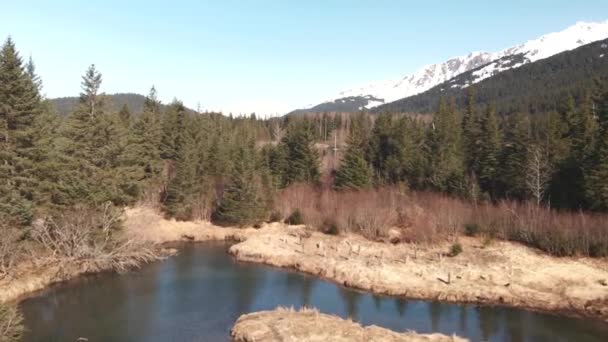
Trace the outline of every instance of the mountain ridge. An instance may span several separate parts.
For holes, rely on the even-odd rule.
[[[601,89],[601,84],[608,84],[608,38],[607,38],[530,63],[517,68],[511,68],[479,81],[474,84],[477,104],[494,104],[499,113],[505,115],[520,111],[532,114],[557,110],[555,99],[567,94],[572,95],[580,100],[587,92],[591,93]],[[453,98],[458,106],[462,106],[466,103],[467,89],[486,65],[459,75],[422,93],[376,107],[371,110],[378,113],[382,112],[435,113],[440,98]],[[510,63],[518,63],[526,57],[522,54],[506,56],[499,60],[491,62],[502,65]]]
[[[579,47],[608,37],[608,20],[600,22],[579,22],[563,30],[546,34],[539,37],[494,53],[480,51],[472,52],[467,55],[451,58],[441,63],[425,65],[412,74],[396,79],[373,82],[365,85],[340,92],[330,99],[310,108],[297,110],[290,113],[296,113],[322,111],[358,111],[364,109],[369,109],[415,95],[422,93],[465,72],[485,66],[471,80],[471,84],[479,82],[506,70],[511,69],[549,57],[564,51],[568,51]],[[497,62],[506,57],[521,55],[518,63],[501,64]],[[348,99],[353,105],[344,110],[341,99]]]

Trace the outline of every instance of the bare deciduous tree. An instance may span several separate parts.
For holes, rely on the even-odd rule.
[[[284,129],[280,120],[271,120],[271,126],[270,128],[272,139],[277,142],[281,141],[283,137],[284,133]]]
[[[528,161],[526,171],[526,185],[530,193],[535,200],[537,205],[539,205],[543,199],[549,183],[550,177],[550,170],[546,151],[540,146],[533,145],[528,148]]]

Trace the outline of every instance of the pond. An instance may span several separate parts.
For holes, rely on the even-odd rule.
[[[608,325],[597,321],[569,318],[509,308],[451,304],[377,296],[344,288],[323,280],[279,269],[258,265],[236,262],[226,253],[227,245],[215,243],[181,245],[179,255],[160,262],[147,265],[141,269],[124,275],[106,274],[85,277],[51,288],[38,296],[23,301],[21,305],[28,331],[24,341],[76,341],[79,337],[91,341],[229,341],[229,331],[235,321],[241,314],[283,306],[313,306],[324,312],[352,318],[366,325],[374,324],[397,331],[414,330],[422,333],[439,332],[467,337],[473,341],[608,341]]]

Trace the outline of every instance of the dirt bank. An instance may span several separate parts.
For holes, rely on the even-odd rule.
[[[355,235],[333,236],[308,231],[303,227],[267,227],[244,241],[231,247],[229,252],[239,260],[261,263],[294,269],[322,277],[344,285],[376,293],[453,302],[467,302],[502,305],[593,317],[608,321],[608,261],[579,258],[554,258],[523,246],[507,242],[494,242],[486,247],[477,239],[460,239],[464,251],[456,257],[446,257],[450,245],[447,243],[431,247],[418,246],[411,244],[390,245],[386,243],[372,242]]]
[[[231,336],[235,342],[277,342],[281,341],[300,342],[334,341],[365,342],[435,342],[468,341],[458,337],[451,337],[439,334],[424,335],[413,332],[398,333],[375,326],[364,327],[349,320],[344,320],[338,317],[320,313],[313,309],[303,309],[299,311],[279,308],[271,311],[264,311],[243,315],[237,321],[231,332]]]

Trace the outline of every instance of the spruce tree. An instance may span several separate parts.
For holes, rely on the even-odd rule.
[[[187,115],[185,106],[179,100],[174,100],[165,111],[162,123],[161,148],[161,155],[163,159],[170,160],[176,160],[185,138]]]
[[[286,162],[286,168],[283,172],[283,186],[298,182],[315,182],[319,180],[320,175],[319,168],[318,153],[315,148],[311,123],[305,120],[292,123],[289,127],[285,136],[282,140],[280,146],[284,151]]]
[[[463,149],[465,157],[466,166],[469,171],[478,174],[480,170],[479,159],[482,146],[481,139],[482,130],[481,127],[481,120],[479,117],[475,104],[475,92],[473,87],[469,87],[467,90],[467,102],[462,122],[463,142]]]
[[[461,144],[461,121],[452,98],[448,101],[441,99],[439,105],[438,111],[433,120],[432,127],[428,138],[430,169],[429,182],[431,186],[437,190],[457,194],[463,194],[465,190],[464,169],[464,163]]]
[[[132,116],[128,106],[124,103],[123,105],[118,113],[119,118],[121,122],[124,127],[130,127],[131,123]]]
[[[196,178],[197,168],[199,162],[196,157],[197,147],[195,141],[194,133],[192,129],[186,129],[187,125],[183,116],[183,130],[176,139],[177,147],[172,165],[173,171],[162,199],[163,210],[169,217],[173,217],[179,220],[188,220],[193,218],[193,208],[192,197],[196,194],[195,185],[201,180]]]
[[[608,92],[600,100],[598,104],[598,118],[599,128],[597,131],[596,141],[589,167],[585,173],[585,185],[586,193],[589,203],[594,210],[608,211]]]
[[[244,148],[240,148],[236,156],[233,170],[228,185],[224,191],[218,206],[212,217],[215,222],[224,225],[247,225],[256,223],[263,219],[265,215],[266,202],[258,194],[254,172],[254,162],[252,152]]]
[[[104,95],[100,93],[102,76],[92,64],[87,70],[82,79],[82,91],[80,95],[80,103],[70,117],[64,135],[67,141],[63,146],[63,155],[67,169],[65,175],[68,184],[66,197],[70,199],[72,203],[85,202],[96,204],[111,201],[117,204],[127,204],[133,199],[128,180],[125,176],[122,160],[126,139],[126,129],[121,125],[118,115],[107,114],[105,107]]]
[[[341,161],[341,164],[336,172],[335,181],[335,187],[338,189],[360,189],[369,187],[371,184],[371,173],[367,162],[364,157],[364,153],[362,147],[361,129],[358,125],[354,125],[351,129],[347,148]]]
[[[160,178],[163,168],[163,161],[161,158],[160,149],[162,128],[160,118],[160,104],[156,97],[156,92],[153,87],[146,98],[142,114],[134,122],[128,135],[123,161],[127,175],[133,184],[133,191],[137,196],[154,181]]]
[[[497,189],[497,184],[499,161],[501,149],[501,137],[494,105],[489,105],[481,122],[480,142],[481,144],[479,151],[479,169],[478,173],[479,181],[482,191],[486,192],[494,199]]]
[[[37,119],[41,113],[41,103],[37,85],[34,80],[27,72],[11,38],[8,38],[0,52],[0,219],[11,224],[25,225],[30,222],[34,214],[34,205],[38,180],[35,172],[36,168],[35,160],[38,150],[36,133],[34,127]]]
[[[501,161],[499,171],[501,185],[500,190],[501,197],[520,199],[525,199],[528,193],[526,185],[525,170],[528,164],[528,148],[531,142],[530,121],[528,114],[519,113],[508,118],[504,138],[504,147],[502,151]]]

